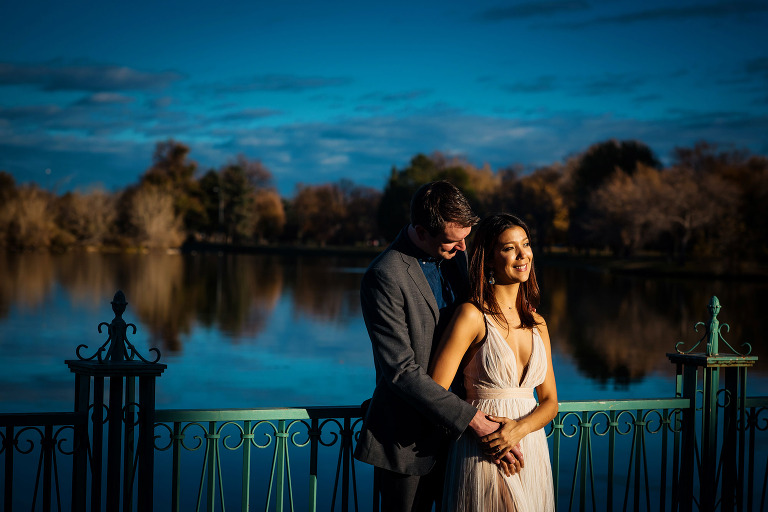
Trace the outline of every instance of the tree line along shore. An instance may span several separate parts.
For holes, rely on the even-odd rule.
[[[169,140],[157,143],[151,164],[136,183],[114,192],[97,189],[58,194],[33,184],[17,184],[11,173],[0,171],[0,249],[7,251],[132,250],[179,248],[186,250],[291,250],[311,248],[373,252],[387,244],[408,220],[409,198],[422,183],[446,178],[463,190],[479,215],[501,211],[519,214],[530,225],[537,250],[551,256],[607,256],[615,268],[665,271],[686,268],[707,273],[762,274],[768,259],[768,158],[745,150],[723,149],[708,141],[674,149],[665,166],[646,144],[633,140],[600,142],[560,162],[533,168],[515,165],[496,170],[437,152],[415,155],[404,169],[392,168],[382,191],[343,179],[333,183],[297,185],[293,198],[281,197],[274,186],[271,172],[259,161],[240,156],[218,168],[202,172],[189,157],[190,147],[180,142]]]

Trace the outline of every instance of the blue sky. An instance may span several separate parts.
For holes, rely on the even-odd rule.
[[[690,146],[699,139],[768,155],[768,3],[764,1],[485,1],[347,1],[301,2],[221,1],[43,2],[32,0],[0,4],[0,170],[11,172],[19,183],[33,181],[55,190],[85,189],[98,184],[113,190],[136,182],[150,164],[155,142],[172,138],[189,145],[201,172],[219,167],[241,155],[264,162],[283,196],[291,196],[297,183],[321,183],[345,179],[382,189],[392,166],[403,167],[418,152],[442,151],[497,170],[515,164],[531,167],[557,162],[608,138],[642,140],[664,161],[675,146]]]

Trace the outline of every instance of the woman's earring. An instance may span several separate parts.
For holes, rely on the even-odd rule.
[[[494,285],[495,283],[494,273],[492,269],[490,272],[489,270],[488,284],[490,285]]]

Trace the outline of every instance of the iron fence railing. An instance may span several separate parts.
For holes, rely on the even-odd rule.
[[[3,510],[148,511],[154,510],[276,510],[376,510],[371,466],[355,463],[351,454],[362,419],[360,406],[214,410],[155,410],[155,383],[166,365],[140,357],[126,335],[133,325],[121,320],[127,303],[121,291],[112,302],[115,319],[108,325],[109,339],[87,359],[77,347],[78,360],[66,361],[74,376],[75,413],[0,414],[0,481]],[[720,305],[714,296],[709,306],[710,318],[703,337],[692,349],[667,355],[676,368],[674,398],[560,402],[558,414],[545,430],[550,443],[557,508],[561,510],[705,511],[768,511],[768,397],[748,397],[747,372],[758,360],[747,343],[745,353],[720,354],[718,344],[725,341],[717,317]],[[691,352],[706,340],[706,353]]]
[[[156,414],[155,450],[171,452],[170,469],[170,487],[170,510],[217,510],[233,503],[241,510],[257,509],[270,510],[358,510],[358,485],[356,468],[352,456],[353,438],[361,420],[361,407],[313,407],[307,408],[232,410],[158,410]],[[159,486],[162,477],[156,473]],[[158,458],[157,463],[169,463]],[[241,467],[239,474],[233,470]],[[199,451],[201,456],[192,456]]]
[[[68,510],[71,484],[71,459],[76,450],[88,451],[88,446],[77,443],[74,434],[74,429],[79,426],[87,427],[88,419],[85,414],[70,412],[49,413],[0,414],[0,454],[2,473],[0,480],[3,492],[3,510],[10,511],[14,508],[32,510],[53,510],[54,503],[58,510]]]
[[[370,510],[373,498],[371,467],[355,462],[351,455],[361,420],[361,407],[328,407],[212,410],[156,410],[154,432],[155,465],[154,506],[159,510]],[[681,467],[682,413],[691,407],[688,399],[666,399],[560,402],[558,415],[546,429],[551,448],[557,510],[681,510],[677,476],[694,468]],[[89,418],[79,413],[42,413],[38,414],[0,414],[0,456],[3,470],[4,510],[69,510],[71,456],[76,449],[74,427],[87,425]],[[768,485],[768,397],[753,397],[746,399],[746,413],[739,423],[739,432],[743,433],[745,456],[737,477],[744,485],[736,510],[765,510]],[[88,501],[88,510],[102,509]],[[702,509],[701,503],[693,503],[694,509]],[[129,472],[137,471],[134,460]]]

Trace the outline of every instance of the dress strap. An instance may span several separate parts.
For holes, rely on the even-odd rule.
[[[519,388],[470,388],[466,390],[468,400],[506,399],[534,399],[534,388],[521,387]]]

